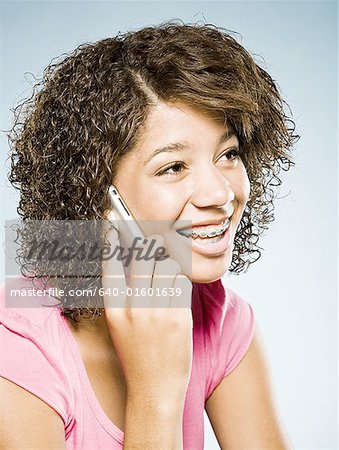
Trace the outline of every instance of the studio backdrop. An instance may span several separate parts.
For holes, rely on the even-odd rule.
[[[296,449],[336,450],[337,446],[336,427],[336,124],[337,5],[335,1],[182,1],[178,2],[116,1],[1,1],[1,131],[9,130],[13,116],[10,110],[22,99],[30,96],[35,76],[41,76],[43,68],[54,58],[71,51],[81,43],[90,42],[171,19],[180,19],[187,23],[202,21],[238,33],[236,37],[262,67],[270,73],[291,108],[297,132],[301,136],[294,153],[295,166],[281,176],[283,182],[275,204],[275,220],[261,241],[261,258],[240,276],[226,275],[223,283],[237,292],[252,305],[264,337],[277,401],[282,418]],[[18,194],[6,179],[10,164],[7,158],[9,147],[3,131],[1,135],[2,181],[2,242],[4,242],[4,220],[17,218]],[[217,450],[218,446],[206,415],[205,420],[205,448]],[[1,262],[2,283],[5,276],[4,253]]]

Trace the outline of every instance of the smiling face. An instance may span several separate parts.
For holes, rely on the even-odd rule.
[[[180,253],[184,249],[189,249],[191,261],[191,273],[182,265],[183,273],[195,282],[211,282],[220,278],[228,271],[232,258],[234,236],[250,194],[250,185],[244,164],[237,154],[240,142],[232,130],[203,111],[180,102],[159,103],[151,109],[139,140],[135,148],[120,160],[114,183],[136,219],[143,221],[166,221],[167,229],[163,233],[169,255],[180,263]],[[191,245],[199,240],[181,236],[176,230],[200,224],[218,223],[231,215],[228,231],[219,246],[203,240],[203,251]],[[220,227],[215,227],[204,230],[222,231]],[[205,252],[208,245],[215,250]]]

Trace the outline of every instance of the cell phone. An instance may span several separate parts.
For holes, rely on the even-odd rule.
[[[126,239],[132,243],[136,236],[142,239],[146,239],[141,229],[136,220],[133,216],[126,203],[123,199],[117,188],[113,184],[109,188],[109,194],[111,201],[113,209],[113,213],[116,219],[122,222],[124,226],[124,235],[126,229]]]
[[[109,188],[109,194],[112,205],[112,211],[108,213],[107,218],[119,231],[119,241],[125,252],[125,250],[129,251],[131,247],[136,248],[145,243],[147,239],[137,221],[132,214],[125,201],[122,197],[117,188],[112,184]],[[123,267],[128,281],[130,277],[130,265]],[[153,233],[151,229],[147,230],[147,223],[145,224],[147,236]],[[152,242],[149,248],[155,252],[154,245]],[[156,259],[170,256],[168,255],[164,256],[163,253],[161,256],[157,256]],[[166,247],[162,247],[166,251]]]
[[[124,254],[128,252],[131,247],[138,247],[146,239],[138,223],[132,214],[125,201],[122,197],[117,188],[113,185],[111,185],[108,191],[112,206],[112,210],[108,213],[107,218],[111,223],[111,224],[117,228],[120,245],[122,248]],[[130,264],[127,265],[123,264],[127,284],[130,279],[130,272],[131,268]]]

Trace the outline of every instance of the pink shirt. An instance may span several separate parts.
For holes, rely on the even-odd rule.
[[[25,389],[44,401],[59,414],[64,424],[66,445],[68,449],[90,450],[97,449],[122,449],[124,434],[107,416],[101,407],[90,384],[77,343],[73,336],[66,319],[62,316],[60,306],[47,307],[42,305],[54,305],[56,300],[48,295],[31,297],[20,297],[24,305],[28,301],[41,307],[27,308],[10,308],[9,295],[5,306],[5,285],[1,285],[0,292],[0,346],[2,354],[0,360],[0,375]],[[232,290],[223,286],[221,279],[214,282],[203,284],[193,283],[192,299],[193,327],[193,358],[191,376],[186,396],[183,420],[183,435],[184,449],[204,449],[204,421],[203,414],[205,401],[224,377],[234,370],[245,354],[253,337],[255,321],[252,307]],[[20,284],[22,290],[32,288],[31,282],[21,277]],[[11,282],[6,282],[7,290]]]

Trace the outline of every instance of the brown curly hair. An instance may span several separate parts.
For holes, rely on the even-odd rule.
[[[299,136],[295,132],[295,123],[286,113],[286,107],[292,117],[290,109],[281,96],[274,80],[232,36],[233,32],[208,24],[186,24],[176,20],[132,31],[92,43],[83,44],[57,62],[53,61],[44,71],[41,81],[35,85],[31,98],[22,102],[14,111],[15,121],[9,134],[11,165],[9,180],[20,192],[21,198],[17,210],[22,219],[50,220],[104,219],[104,213],[111,207],[106,191],[114,178],[120,158],[133,148],[150,109],[155,102],[167,102],[179,100],[201,108],[234,127],[242,150],[241,154],[251,185],[251,193],[236,234],[230,272],[236,274],[247,270],[248,266],[259,259],[261,255],[258,239],[274,218],[274,188],[281,186],[280,169],[287,171],[294,164],[290,153]],[[84,315],[97,316],[98,310],[70,307],[65,298],[63,314],[75,320]]]

